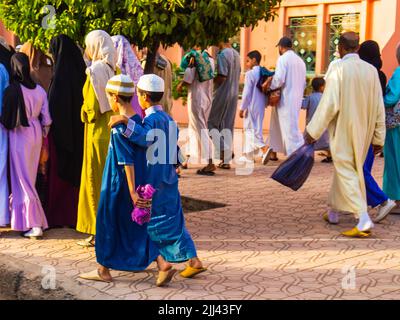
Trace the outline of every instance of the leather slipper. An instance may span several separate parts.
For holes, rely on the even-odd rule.
[[[196,173],[199,175],[212,176],[216,175],[214,174],[216,173],[212,171],[208,171],[203,169],[198,169]]]
[[[185,269],[184,270],[180,272],[180,275],[185,278],[191,278],[198,274],[203,272],[207,270],[208,269],[203,267],[201,268],[194,268],[188,265],[187,265]]]
[[[80,278],[87,280],[90,280],[104,282],[108,283],[113,282],[104,279],[100,277],[98,270],[97,269],[90,272],[79,275],[79,279]]]
[[[177,270],[173,268],[169,269],[171,270],[165,271],[159,271],[158,277],[156,282],[156,286],[159,287],[166,286],[172,279]]]

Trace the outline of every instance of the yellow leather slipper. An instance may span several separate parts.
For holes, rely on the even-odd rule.
[[[370,237],[372,233],[370,230],[362,231],[358,230],[357,226],[352,229],[341,233],[343,236],[355,238],[365,238]]]
[[[177,270],[172,268],[170,270],[166,271],[159,271],[158,277],[156,282],[156,286],[159,287],[166,286],[172,279]]]
[[[208,269],[203,267],[201,268],[194,268],[189,265],[188,264],[184,270],[180,272],[180,275],[185,278],[191,278],[198,274],[207,270]]]
[[[99,269],[97,269],[90,272],[79,275],[79,278],[87,280],[97,281],[109,283],[113,281],[106,280],[100,277],[98,270]]]

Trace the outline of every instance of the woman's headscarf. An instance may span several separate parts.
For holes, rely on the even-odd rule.
[[[29,127],[26,111],[26,107],[22,90],[21,85],[29,89],[35,89],[36,85],[30,75],[30,68],[29,59],[24,53],[15,53],[11,59],[11,75],[10,84],[4,92],[2,114],[0,120],[1,123],[9,130],[13,129],[19,126]]]
[[[117,55],[117,65],[123,75],[124,74],[129,75],[133,81],[136,86],[140,78],[144,73],[143,69],[138,59],[132,49],[128,40],[124,36],[120,35],[112,36]],[[134,110],[137,114],[143,118],[144,112],[140,107],[137,95],[135,93],[132,99],[132,106]]]
[[[111,110],[106,94],[105,89],[108,80],[115,75],[116,67],[116,54],[113,42],[109,34],[102,30],[94,30],[87,35],[85,40],[86,48],[86,53],[88,57],[92,62],[91,66],[87,69],[87,73],[90,75],[91,83],[94,89],[100,108],[101,114]]]
[[[47,93],[50,85],[53,72],[52,69],[52,63],[50,58],[39,49],[36,49],[30,42],[26,42],[28,43],[23,44],[19,52],[24,53],[28,56],[30,64],[31,74],[32,79],[38,84],[45,89]]]
[[[10,77],[11,75],[11,58],[12,56],[15,52],[13,48],[8,45],[4,38],[0,37],[0,63],[3,64],[9,74]]]
[[[358,53],[361,59],[373,65],[378,71],[379,76],[382,88],[382,91],[385,92],[386,85],[387,81],[386,75],[381,71],[383,64],[381,57],[380,49],[378,43],[372,40],[367,40],[361,44],[360,48],[358,52]]]
[[[53,57],[54,65],[54,72],[48,95],[49,99],[49,108],[51,116],[53,120],[51,132],[56,149],[57,158],[58,176],[62,179],[69,182],[75,186],[79,186],[81,173],[83,154],[83,146],[84,126],[80,118],[80,113],[83,102],[83,96],[82,91],[86,78],[85,72],[86,66],[81,51],[72,39],[65,35],[60,35],[53,38],[50,43],[49,51]]]
[[[128,40],[124,36],[120,35],[115,35],[117,36],[112,36],[112,40],[114,44],[117,54],[117,65],[121,71],[122,74],[126,74],[130,76],[134,83],[136,85],[144,72],[142,67],[138,59],[132,49]]]

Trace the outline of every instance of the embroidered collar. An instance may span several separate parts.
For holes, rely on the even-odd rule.
[[[151,114],[156,112],[157,111],[162,111],[163,109],[161,105],[155,105],[157,106],[152,106],[146,109],[145,111],[145,115],[148,116]]]
[[[350,54],[346,54],[342,59],[343,60],[352,59],[354,58],[359,59],[359,55],[356,53],[348,53]]]

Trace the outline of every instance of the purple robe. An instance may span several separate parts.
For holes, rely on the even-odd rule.
[[[49,156],[48,179],[48,187],[46,215],[48,220],[49,227],[76,227],[79,195],[79,187],[75,187],[68,182],[60,178],[59,179],[56,148],[53,137],[50,131],[49,138]]]
[[[47,221],[35,186],[43,138],[46,132],[45,127],[50,126],[51,122],[48,106],[47,95],[44,89],[38,85],[33,89],[29,89],[21,85],[25,103],[29,127],[19,126],[9,132],[10,171],[11,181],[11,229],[18,231],[26,231],[34,227],[41,227],[45,230],[48,226]]]

